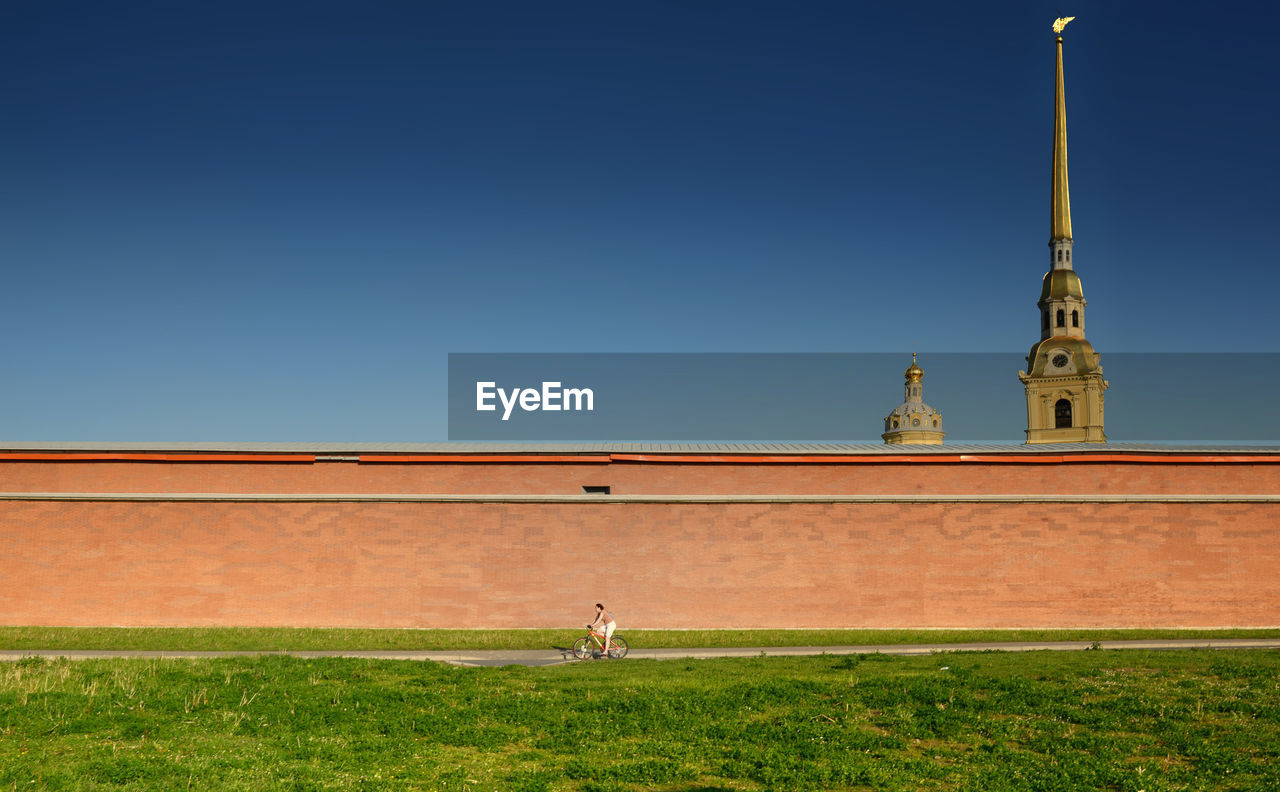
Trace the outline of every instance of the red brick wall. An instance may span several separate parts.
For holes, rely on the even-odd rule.
[[[582,623],[601,598],[614,607],[622,627],[753,627],[1280,626],[1280,503],[888,503],[242,503],[0,500],[0,623],[84,625],[286,625],[400,627],[560,627]],[[7,492],[255,492],[578,493],[582,484],[611,484],[614,494],[993,493],[1276,493],[1280,465],[1061,464],[1057,465],[724,465],[624,463],[589,465],[419,465],[41,462],[0,464],[0,490]]]

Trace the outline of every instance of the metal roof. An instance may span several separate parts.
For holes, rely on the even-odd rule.
[[[1007,443],[980,443],[933,445],[888,445],[880,443],[660,443],[652,442],[584,443],[562,442],[437,442],[415,443],[333,442],[0,442],[0,452],[126,452],[201,453],[396,454],[648,454],[785,455],[789,454],[856,455],[902,455],[1115,453],[1280,454],[1280,445],[1221,444],[1075,443],[1030,445]]]

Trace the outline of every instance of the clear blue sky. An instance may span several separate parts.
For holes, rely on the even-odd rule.
[[[1275,332],[1280,74],[1273,48],[1280,7],[1271,2],[1161,6],[1129,2],[1040,3],[598,2],[5,2],[0,10],[0,260],[3,264],[0,440],[229,440],[427,441],[445,439],[448,352],[754,352],[1021,352],[1039,337],[1035,302],[1046,265],[1053,87],[1052,19],[1076,14],[1065,34],[1074,254],[1089,299],[1088,338],[1107,352],[1280,351]],[[900,381],[886,382],[884,412],[901,400]]]

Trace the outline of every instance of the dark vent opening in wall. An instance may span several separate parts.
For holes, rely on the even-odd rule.
[[[611,494],[611,487],[608,485],[595,485],[597,486],[584,485],[582,488],[583,494],[605,494],[603,495]]]

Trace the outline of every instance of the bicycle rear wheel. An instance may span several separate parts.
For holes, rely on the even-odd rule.
[[[613,659],[621,659],[627,656],[628,650],[627,642],[623,638],[615,636],[610,640],[610,647],[608,652],[608,656]]]
[[[572,648],[574,656],[578,659],[585,659],[591,656],[592,650],[590,639],[587,635],[576,640]]]

